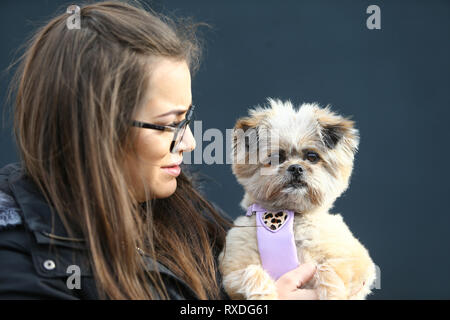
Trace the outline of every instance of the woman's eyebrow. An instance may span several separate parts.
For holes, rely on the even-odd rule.
[[[156,117],[158,118],[170,115],[175,114],[178,116],[183,114],[187,112],[187,111],[192,105],[192,104],[186,109],[179,109],[173,110],[158,116]]]

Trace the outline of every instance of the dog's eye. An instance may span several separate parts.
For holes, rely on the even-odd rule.
[[[270,154],[269,159],[269,165],[273,164],[271,163],[274,162],[278,162],[278,164],[280,164],[287,160],[286,159],[285,151],[283,150],[279,150],[278,152],[274,152]]]
[[[318,154],[314,152],[310,152],[312,151],[306,153],[306,159],[309,161],[313,163],[316,163],[320,158]]]

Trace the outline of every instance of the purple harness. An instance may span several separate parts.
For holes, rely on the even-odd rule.
[[[276,280],[285,273],[298,267],[299,263],[293,230],[294,211],[284,210],[276,212],[269,212],[257,204],[253,204],[248,208],[246,216],[250,216],[256,214],[257,235],[258,247],[263,268],[267,271],[272,278]]]

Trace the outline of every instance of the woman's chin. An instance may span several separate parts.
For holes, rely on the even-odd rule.
[[[156,198],[160,199],[169,197],[175,193],[177,186],[177,182],[176,178],[174,178],[169,181],[166,181],[160,184],[154,192],[155,198]]]

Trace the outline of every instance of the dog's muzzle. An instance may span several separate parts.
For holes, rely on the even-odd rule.
[[[300,188],[306,186],[306,184],[303,180],[303,171],[304,171],[301,165],[297,164],[292,164],[294,165],[290,165],[287,169],[287,171],[291,177],[290,181],[287,186],[290,187],[296,188]]]

